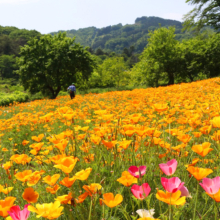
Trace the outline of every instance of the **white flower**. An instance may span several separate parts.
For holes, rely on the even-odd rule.
[[[141,218],[147,217],[154,218],[153,215],[155,214],[154,209],[147,210],[143,209],[140,209],[136,211],[139,215]]]

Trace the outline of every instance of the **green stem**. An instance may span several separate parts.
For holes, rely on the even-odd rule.
[[[172,193],[170,193],[170,198],[169,211],[169,220],[172,220],[172,210],[171,201]]]
[[[89,216],[88,220],[92,219],[91,218],[92,206],[92,197],[91,200],[90,207]]]
[[[208,210],[201,218],[202,220],[204,216],[205,217],[208,212],[212,209],[213,205],[208,209]]]
[[[112,217],[113,208],[111,208],[110,218],[111,217]]]
[[[215,215],[215,220],[219,219],[217,217],[217,208],[215,200],[213,200],[214,202]]]
[[[196,218],[196,209],[197,205],[198,193],[199,185],[197,182],[197,186],[196,197],[195,208],[194,209],[193,220],[197,219]]]

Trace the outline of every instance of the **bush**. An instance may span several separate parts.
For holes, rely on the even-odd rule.
[[[15,92],[10,94],[8,93],[0,93],[0,106],[7,106],[14,103],[15,102],[26,102],[30,99],[29,95],[23,92],[15,91]]]
[[[32,95],[31,94],[30,99],[31,101],[43,99],[44,97],[42,93],[40,92],[37,93]]]

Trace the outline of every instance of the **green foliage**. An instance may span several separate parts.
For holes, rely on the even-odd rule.
[[[141,83],[142,84],[146,84],[150,86],[156,86],[177,83],[194,81],[218,76],[219,75],[220,61],[220,35],[212,32],[205,32],[193,38],[179,42],[175,38],[175,28],[170,27],[169,29],[163,27],[150,33],[150,37],[148,40],[148,44],[144,51],[140,57],[140,61],[134,67],[131,72],[132,80],[133,84]]]
[[[19,66],[19,70],[17,72],[20,76],[21,82],[25,89],[30,91],[31,93],[35,93],[41,91],[45,95],[50,95],[51,98],[55,98],[61,90],[66,90],[70,83],[70,79],[75,82],[77,82],[77,79],[83,80],[87,80],[93,70],[95,63],[93,58],[90,53],[79,44],[75,44],[75,39],[68,38],[65,33],[61,34],[61,33],[56,36],[52,37],[51,35],[45,35],[38,39],[36,38],[29,41],[25,46],[21,48],[20,56],[17,60],[17,65]]]
[[[185,15],[184,20],[185,20],[184,25],[184,30],[189,29],[191,28],[199,30],[203,27],[207,25],[211,26],[218,30],[220,27],[220,1],[218,0],[186,0],[187,3],[194,5],[196,5],[196,7],[187,14]]]
[[[14,103],[15,102],[25,102],[29,100],[29,95],[26,93],[17,91],[15,92],[10,94],[6,93],[0,93],[0,106],[7,106]]]
[[[159,79],[169,84],[173,84],[175,75],[178,74],[179,68],[179,56],[180,58],[179,42],[175,38],[175,28],[171,27],[168,29],[163,27],[150,33],[150,37],[148,40],[148,45],[145,49],[140,58],[140,62],[136,64],[132,71],[133,72],[133,76],[137,77],[137,74],[143,76],[146,80],[150,86],[158,86]]]
[[[93,73],[89,81],[91,86],[92,84],[93,88],[95,85],[102,87],[116,86],[118,88],[121,86],[128,85],[129,75],[127,69],[129,68],[127,67],[123,57],[109,57],[111,58],[107,58],[99,67],[97,71]]]
[[[38,32],[34,30],[28,31],[30,30],[23,29],[19,29],[15,27],[11,27],[7,26],[6,27],[0,26],[0,55],[4,54],[7,55],[15,55],[17,56],[19,54],[20,48],[18,47],[22,46],[27,43],[28,40],[35,37],[40,37],[41,34]]]
[[[18,56],[20,50],[20,46],[22,46],[26,44],[28,40],[34,37],[38,37],[42,34],[34,30],[29,31],[24,29],[19,29],[15,27],[7,27],[0,26],[0,76],[2,79],[5,78],[13,78],[18,79],[18,75],[13,74],[14,70],[17,70],[18,68],[16,64],[16,56]]]
[[[13,75],[13,71],[17,69],[16,63],[16,59],[15,59],[14,55],[1,55],[0,58],[0,76],[2,79],[5,78],[14,78],[12,77],[16,78],[14,74]]]

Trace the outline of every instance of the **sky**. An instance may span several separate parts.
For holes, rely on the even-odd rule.
[[[100,28],[120,23],[124,24],[134,24],[135,19],[138,17],[147,16],[154,16],[181,21],[184,14],[188,13],[193,7],[192,5],[188,5],[184,0],[109,0],[35,0],[0,0],[0,26],[13,26],[30,30],[36,30],[44,34],[61,30],[69,30],[73,29],[77,30],[81,28],[94,26]]]

